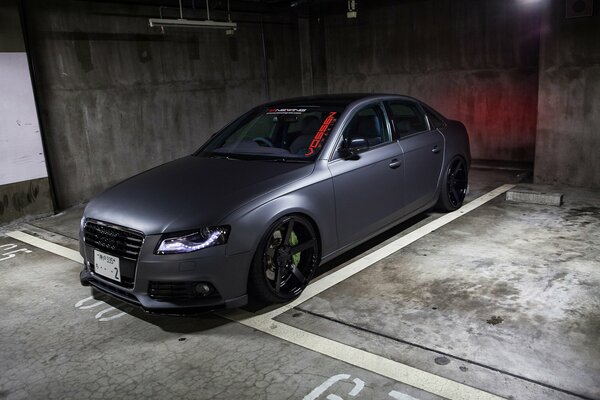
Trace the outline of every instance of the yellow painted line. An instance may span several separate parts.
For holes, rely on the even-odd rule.
[[[5,234],[10,237],[58,255],[74,261],[79,263],[83,263],[83,259],[79,253],[79,252],[60,245],[59,245],[20,231],[13,231]]]

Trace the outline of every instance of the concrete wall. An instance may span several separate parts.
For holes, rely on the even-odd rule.
[[[22,33],[18,4],[16,0],[7,0],[0,3],[0,224],[31,214],[47,214],[53,210],[37,114],[26,51]]]
[[[422,98],[447,116],[464,121],[470,133],[474,158],[533,162],[537,132],[536,180],[547,182],[568,182],[584,185],[598,185],[598,164],[593,154],[598,144],[599,17],[566,21],[562,15],[563,1],[537,2],[514,0],[421,0],[360,2],[358,20],[346,20],[343,1],[311,10],[311,18],[297,18],[292,15],[233,14],[240,27],[234,38],[218,31],[166,32],[148,28],[147,19],[158,15],[158,7],[63,0],[40,1],[24,0],[40,105],[40,114],[47,144],[47,158],[52,168],[59,209],[84,201],[111,185],[136,173],[192,152],[215,130],[250,107],[270,99],[325,92],[400,92]],[[553,4],[544,15],[541,69],[539,73],[540,11],[535,4]],[[48,193],[47,180],[44,187],[15,189],[28,198],[27,193]],[[189,18],[204,18],[203,12],[186,10]],[[9,42],[14,33],[0,36],[0,41]],[[167,9],[166,16],[176,16],[177,10]]]
[[[324,19],[329,92],[390,92],[412,95],[430,104],[448,117],[463,121],[470,132],[473,158],[533,162],[535,145],[538,77],[539,13],[532,7],[515,0],[414,0],[410,1],[375,2],[380,6],[371,6],[366,2],[359,2],[358,20],[347,20],[344,12],[329,16]]]
[[[193,152],[217,129],[251,107],[269,99],[293,96],[302,92],[297,20],[286,16],[260,18],[255,15],[234,15],[234,20],[241,23],[234,37],[228,37],[223,31],[201,30],[185,32],[170,30],[163,36],[158,28],[148,28],[148,17],[158,17],[158,7],[61,1],[49,3],[36,2],[26,7],[29,32],[34,50],[33,59],[39,74],[37,81],[42,106],[41,113],[48,144],[48,156],[54,177],[59,208],[64,208],[86,200],[114,183],[149,168]],[[204,18],[203,13],[186,11],[188,18]],[[165,16],[176,16],[177,10],[165,10]],[[224,19],[222,15],[211,14],[212,19]]]
[[[564,2],[554,0],[548,4],[544,14],[541,47],[537,141],[535,164],[535,181],[543,183],[559,183],[590,187],[600,188],[600,17],[598,12],[600,8],[597,3],[595,16],[569,19],[565,18]]]

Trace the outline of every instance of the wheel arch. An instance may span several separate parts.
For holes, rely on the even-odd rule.
[[[332,200],[334,196],[327,191],[332,189],[327,185],[315,185],[272,199],[249,211],[232,221],[232,230],[228,247],[228,254],[234,254],[244,252],[250,252],[254,253],[267,230],[279,219],[287,215],[300,215],[308,221],[315,232],[319,247],[320,259],[337,246],[337,233],[335,221],[335,207]]]
[[[260,304],[260,302],[277,303],[284,301],[288,301],[298,296],[315,273],[321,261],[321,234],[317,223],[308,213],[300,211],[291,210],[287,210],[288,212],[279,213],[272,218],[263,230],[262,234],[258,236],[258,240],[251,255],[251,263],[248,269],[248,273],[245,278],[248,296],[252,303]],[[287,224],[288,218],[292,218],[296,221],[294,226],[299,225],[303,225],[305,230],[311,229],[310,235],[314,237],[316,248],[316,258],[314,258],[314,251],[308,261],[309,270],[303,283],[300,284],[301,288],[296,290],[301,290],[296,294],[289,293],[283,295],[277,290],[275,294],[264,275],[264,262],[263,255],[266,247],[269,242],[271,233],[280,226]]]
[[[437,209],[444,212],[454,211],[461,207],[468,189],[469,171],[470,167],[468,159],[464,154],[455,153],[448,158],[443,167],[440,183],[436,196],[437,200],[434,206]],[[446,198],[445,198],[447,194],[446,189],[447,180],[450,175],[451,168],[455,163],[457,161],[461,162],[466,170],[466,182],[465,193],[457,206],[455,205],[450,206]]]
[[[274,224],[281,219],[290,216],[299,216],[307,220],[310,224],[315,233],[318,246],[319,250],[319,263],[322,257],[322,242],[321,231],[317,223],[311,213],[304,209],[294,209],[282,210],[271,218],[264,226],[261,233],[255,241],[253,248],[254,248],[253,255],[259,250],[260,244],[264,237]]]

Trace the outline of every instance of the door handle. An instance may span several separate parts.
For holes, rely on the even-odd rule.
[[[402,164],[402,162],[396,159],[394,159],[390,162],[389,166],[390,168],[395,169],[401,166]]]
[[[436,154],[440,152],[440,150],[436,144],[432,149],[432,151],[431,149],[432,153],[436,153]]]

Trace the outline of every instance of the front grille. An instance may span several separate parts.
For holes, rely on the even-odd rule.
[[[148,293],[150,297],[156,300],[185,300],[201,298],[209,298],[218,297],[218,294],[212,285],[208,284],[211,289],[210,293],[206,295],[202,295],[195,290],[196,285],[200,282],[163,282],[151,281],[149,284],[149,288]]]
[[[93,222],[87,222],[84,228],[84,237],[87,244],[99,250],[108,252],[108,253],[121,258],[137,261],[144,238],[143,235],[127,230]]]

